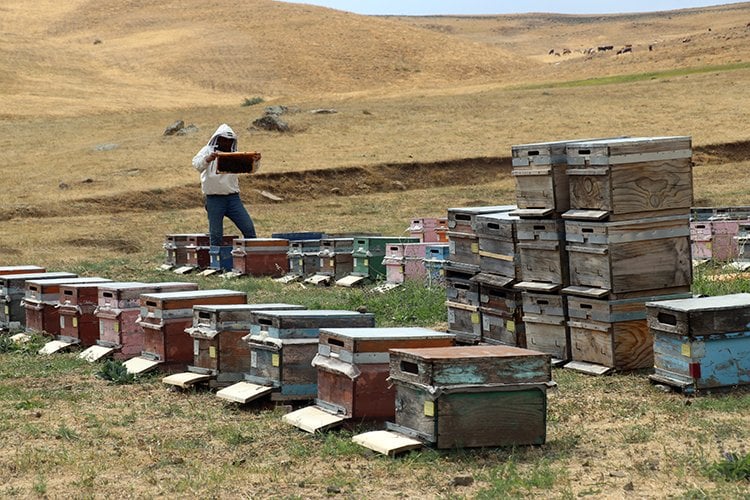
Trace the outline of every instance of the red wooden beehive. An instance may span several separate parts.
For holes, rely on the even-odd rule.
[[[233,243],[232,255],[233,259],[233,272],[244,275],[255,276],[265,276],[280,277],[287,273],[289,268],[288,259],[289,240],[277,238],[236,238]]]
[[[60,335],[60,322],[59,307],[60,288],[63,284],[86,283],[101,283],[111,281],[105,278],[95,277],[85,277],[83,278],[65,278],[45,280],[26,280],[26,293],[23,302],[26,312],[26,327],[28,331],[44,332],[52,336]]]

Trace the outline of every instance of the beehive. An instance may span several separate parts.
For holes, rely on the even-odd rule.
[[[0,275],[0,328],[5,328],[13,330],[24,328],[26,324],[26,310],[22,303],[26,293],[26,288],[25,281],[31,279],[42,279],[75,278],[77,274],[65,272],[34,272],[27,273]]]
[[[288,240],[277,238],[238,238],[234,240],[232,253],[233,259],[233,272],[243,275],[280,277],[288,272],[288,252],[289,244]]]

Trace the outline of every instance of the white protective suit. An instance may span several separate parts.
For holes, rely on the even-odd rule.
[[[239,193],[239,182],[236,174],[218,174],[216,170],[217,168],[217,161],[206,162],[206,158],[215,151],[218,137],[225,137],[233,140],[231,151],[233,152],[237,151],[237,142],[236,135],[228,124],[222,124],[217,129],[206,146],[203,147],[194,157],[192,161],[193,167],[200,172],[201,188],[204,195],[223,195]]]

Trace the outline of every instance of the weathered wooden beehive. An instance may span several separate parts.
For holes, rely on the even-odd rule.
[[[211,263],[211,259],[210,250],[211,250],[210,239],[208,235],[196,235],[188,235],[187,240],[187,245],[185,246],[186,258],[185,265],[200,269],[205,269],[210,267]],[[233,240],[239,237],[236,235],[224,235],[220,246],[229,246],[233,245]]]
[[[404,253],[404,280],[417,280],[424,281],[427,277],[427,271],[425,263],[427,249],[435,246],[433,243],[427,242],[421,243],[403,243]],[[444,246],[449,247],[446,243]]]
[[[443,285],[445,282],[445,265],[449,258],[450,252],[450,246],[442,244],[438,245],[426,245],[425,252],[425,265],[428,284],[433,285]]]
[[[447,242],[448,217],[435,217],[431,218],[412,218],[408,231],[411,237],[419,238],[419,241],[424,243],[441,242]]]
[[[693,260],[711,260],[713,255],[712,248],[712,242],[713,238],[712,231],[712,225],[711,221],[690,221],[691,256]]]
[[[567,361],[571,359],[570,339],[570,332],[567,322],[568,317],[567,310],[567,301],[564,295],[557,293],[542,293],[531,291],[524,291],[522,295],[523,307],[523,321],[525,325],[526,347],[552,355],[553,362],[562,361]]]
[[[573,294],[590,295],[586,290],[592,288],[603,290],[615,295],[636,292],[640,294],[650,290],[654,295],[689,291],[692,279],[692,264],[690,254],[690,232],[688,215],[678,215],[628,221],[608,222],[566,221],[565,225],[571,285],[566,291]]]
[[[670,137],[639,137],[575,142],[567,145],[566,152],[570,199],[570,209],[563,216],[572,219],[605,220],[614,221],[689,214],[693,199],[691,138],[684,136]]]
[[[481,316],[481,342],[489,344],[500,344],[521,347],[526,347],[526,331],[523,319],[523,309],[521,292],[512,288],[512,279],[504,276],[481,272],[471,279],[479,285],[479,312]]]
[[[557,213],[565,212],[570,208],[569,185],[566,172],[567,164],[566,146],[573,141],[556,141],[540,143],[516,145],[512,147],[512,156],[513,174],[516,187],[516,200],[519,210],[515,212],[522,217],[550,217]]]
[[[140,318],[135,322],[143,328],[143,350],[139,356],[124,363],[130,373],[141,373],[158,367],[167,371],[184,370],[193,360],[193,342],[185,330],[192,325],[193,315],[192,307],[196,305],[231,304],[247,304],[247,294],[244,292],[222,289],[203,290],[175,291],[155,293],[145,293],[140,295]]]
[[[163,246],[165,250],[165,265],[172,267],[178,267],[187,265],[187,247],[189,243],[189,239],[195,237],[204,237],[208,238],[208,234],[204,233],[181,233],[177,234],[166,234]]]
[[[60,286],[59,303],[60,327],[60,334],[59,339],[86,348],[96,344],[99,339],[99,320],[94,313],[98,305],[99,289],[100,283],[78,283],[76,284],[64,284]]]
[[[385,253],[383,260],[383,264],[386,270],[385,279],[386,283],[399,284],[404,282],[405,278],[405,269],[404,244],[398,243],[391,243],[386,246]]]
[[[61,285],[79,283],[103,283],[111,280],[99,277],[78,277],[74,278],[40,279],[33,278],[25,281],[26,294],[23,299],[23,304],[26,310],[26,330],[33,332],[42,332],[52,336],[57,336],[60,332],[59,302]]]
[[[346,286],[350,286],[368,279],[376,281],[385,278],[386,274],[385,266],[383,262],[386,252],[386,247],[391,244],[396,243],[414,243],[418,242],[418,238],[406,238],[390,236],[383,236],[373,237],[363,236],[354,238],[354,245],[352,253],[353,260],[352,271],[351,275],[336,281],[336,285]]]
[[[259,311],[252,314],[250,333],[244,338],[250,350],[250,369],[245,375],[244,381],[217,392],[218,397],[232,401],[246,403],[254,399],[270,394],[273,400],[307,400],[315,398],[317,393],[317,371],[311,364],[318,349],[319,329],[330,327],[374,327],[374,314],[340,310],[291,310],[289,311]]]
[[[712,221],[711,228],[712,235],[711,242],[711,259],[718,261],[724,261],[735,260],[739,255],[738,237],[740,230],[740,226],[743,222],[747,223],[747,221],[727,219],[725,220],[716,220]]]
[[[687,393],[708,389],[750,384],[750,302],[750,294],[743,293],[731,295],[650,302],[646,304],[648,325],[654,338],[654,361],[655,373],[650,376],[651,380],[676,387]]]
[[[26,322],[26,310],[22,303],[26,293],[26,288],[25,281],[31,279],[42,279],[75,278],[78,274],[65,272],[32,272],[28,273],[0,275],[0,329],[8,329],[13,330],[25,328]]]
[[[518,280],[525,284],[518,288],[525,289],[536,289],[540,291],[551,292],[569,284],[568,267],[568,258],[565,246],[565,229],[564,222],[560,219],[522,219],[517,222],[518,248],[520,263]],[[536,288],[532,284],[539,284]]]
[[[348,419],[367,420],[393,419],[395,411],[395,389],[386,381],[390,373],[389,349],[401,348],[445,347],[453,346],[455,336],[426,328],[412,327],[396,327],[392,328],[321,328],[318,351],[312,363],[317,369],[318,394],[314,405],[285,415],[283,420],[311,433],[333,427]]]
[[[464,271],[460,268],[454,268],[449,260],[445,268],[446,302],[448,321],[448,331],[456,336],[457,343],[475,344],[481,341],[482,327],[479,296],[479,284],[472,279],[476,274]]]
[[[131,282],[115,282],[102,284],[98,288],[98,305],[94,312],[99,322],[99,338],[94,345],[83,351],[79,357],[90,361],[94,361],[110,355],[119,360],[126,360],[137,356],[143,351],[144,341],[144,335],[143,328],[136,322],[140,315],[140,294],[145,293],[155,293],[163,291],[197,290],[199,286],[195,283],[183,282],[165,282],[153,283]]]
[[[354,242],[353,238],[345,237],[347,238],[324,238],[320,240],[320,250],[318,254],[319,260],[319,269],[317,274],[304,281],[313,284],[330,283],[331,280],[336,281],[351,274],[353,267],[353,257],[352,255]]]
[[[654,359],[653,354],[653,337],[649,330],[646,318],[646,303],[651,301],[675,299],[690,297],[689,293],[650,296],[649,295],[619,299],[597,299],[572,295],[567,296],[567,305],[569,321],[572,365],[566,367],[599,373],[605,373],[611,369],[624,371],[652,367]]]
[[[241,275],[256,276],[265,276],[280,277],[288,272],[288,256],[289,240],[277,238],[236,238],[233,243],[233,272]]]
[[[243,338],[248,334],[252,320],[252,313],[261,310],[299,310],[306,309],[304,306],[280,303],[269,303],[265,304],[235,304],[193,305],[192,325],[184,330],[193,340],[193,364],[187,366],[187,372],[174,374],[163,379],[164,383],[185,388],[201,382],[208,381],[212,387],[225,386],[243,379],[244,375],[250,368],[250,353]]]
[[[480,261],[476,219],[480,215],[494,213],[509,212],[516,209],[515,205],[452,208],[448,209],[448,235],[450,247],[450,260],[453,262],[468,265],[475,267],[475,273],[479,270]]]
[[[306,239],[304,240],[289,240],[289,248],[288,252],[289,266],[289,274],[301,277],[308,277],[317,274],[320,269],[320,259],[319,255],[321,248],[321,239]]]
[[[544,444],[546,437],[546,391],[551,381],[550,355],[510,346],[460,346],[443,348],[395,349],[390,351],[390,380],[396,385],[396,404],[395,423],[387,423],[388,432],[415,439],[417,444],[427,443],[441,449],[498,446],[510,446]],[[378,442],[384,430],[353,437],[354,441],[388,454],[394,450],[381,447]]]
[[[480,272],[489,273],[511,278],[515,281],[519,274],[520,259],[516,247],[518,243],[517,229],[518,217],[507,212],[478,215],[475,220],[478,243],[479,264]]]

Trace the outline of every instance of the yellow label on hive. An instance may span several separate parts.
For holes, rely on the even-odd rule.
[[[335,261],[334,259],[330,259],[329,261],[329,265],[330,267],[334,267]]]
[[[115,322],[114,325],[114,332],[119,334],[120,328],[119,322]]]
[[[506,330],[509,332],[514,333],[515,331],[515,322],[511,320],[507,320],[506,323]]]
[[[472,243],[471,245],[471,249],[472,253],[478,253],[479,251],[479,247],[478,243]]]
[[[72,320],[72,324],[73,328],[77,328],[78,326],[78,319],[77,317],[73,317]]]
[[[686,357],[691,357],[691,343],[681,344],[681,354]]]
[[[216,348],[215,346],[209,346],[209,357],[211,358],[215,358],[217,357]]]
[[[366,267],[370,266],[369,265],[369,259],[364,259],[363,261],[363,265]]]
[[[473,312],[471,315],[471,320],[472,324],[479,324],[480,322],[480,314],[477,312]]]
[[[5,314],[8,315],[9,315],[9,307],[7,304],[4,308]]]
[[[272,354],[272,360],[271,358],[272,366],[274,367],[278,367],[280,363],[279,356],[278,354]]]
[[[425,401],[424,404],[424,415],[430,417],[434,417],[434,402],[432,401]]]

